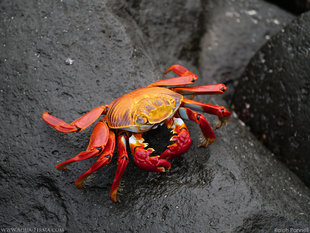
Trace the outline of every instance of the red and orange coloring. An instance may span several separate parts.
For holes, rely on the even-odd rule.
[[[82,175],[76,180],[75,185],[79,188],[83,188],[83,183],[88,176],[95,171],[111,162],[116,142],[118,146],[118,165],[110,193],[112,201],[117,202],[116,195],[121,178],[125,170],[129,160],[127,153],[126,146],[128,140],[130,147],[136,165],[141,169],[156,172],[164,172],[172,166],[168,160],[173,159],[183,154],[189,149],[191,142],[190,136],[187,128],[182,119],[191,120],[199,124],[203,137],[201,146],[205,147],[214,142],[216,137],[208,122],[202,114],[195,111],[212,114],[218,116],[220,121],[216,128],[219,128],[229,120],[231,114],[225,107],[208,104],[184,98],[183,95],[222,94],[228,89],[224,84],[207,85],[194,87],[184,87],[184,85],[192,84],[197,80],[197,76],[180,65],[174,65],[165,71],[165,73],[172,71],[179,75],[178,77],[157,81],[146,87],[135,90],[116,99],[109,105],[102,106],[95,108],[78,119],[69,124],[45,112],[43,114],[43,120],[57,130],[64,133],[75,132],[80,132],[88,127],[93,123],[102,115],[105,115],[95,126],[91,135],[89,144],[86,150],[66,161],[57,165],[56,169],[65,170],[67,165],[73,162],[84,160],[97,156],[97,161]],[[171,140],[173,144],[169,145],[165,151],[160,155],[152,155],[155,149],[147,148],[148,144],[143,141],[142,133],[155,128],[164,123],[173,133]]]

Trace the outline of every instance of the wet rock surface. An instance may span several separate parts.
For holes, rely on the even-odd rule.
[[[112,5],[115,13],[123,19],[126,14],[132,17],[133,21],[137,24],[144,34],[148,39],[145,41],[146,47],[152,47],[154,52],[150,54],[159,67],[166,68],[167,64],[174,64],[176,59],[181,60],[187,63],[197,63],[199,51],[199,42],[204,30],[205,5],[204,1],[196,0],[157,1],[142,0],[142,1],[131,0],[129,1],[120,1],[112,3]],[[122,4],[120,10],[120,3]]]
[[[118,6],[114,2],[22,1],[15,1],[0,1],[0,30],[1,40],[0,47],[0,102],[2,110],[0,114],[0,175],[1,179],[0,206],[0,228],[12,227],[63,228],[65,232],[229,232],[267,232],[290,227],[302,229],[309,227],[310,192],[296,176],[274,158],[237,119],[232,118],[227,127],[216,131],[217,141],[208,148],[197,148],[199,141],[199,127],[192,123],[188,123],[193,143],[189,151],[179,159],[172,161],[172,169],[164,174],[149,173],[137,169],[131,160],[123,177],[122,190],[119,195],[121,202],[115,204],[108,198],[116,167],[116,155],[110,165],[99,171],[97,175],[87,181],[87,189],[78,190],[73,183],[94,161],[85,161],[70,165],[71,171],[56,171],[55,165],[77,154],[87,146],[92,127],[78,134],[63,134],[54,130],[42,121],[41,114],[46,110],[69,122],[97,106],[107,104],[119,96],[137,88],[142,87],[161,78],[160,74],[169,64],[160,64],[156,58],[163,58],[165,49],[155,43],[145,30],[122,1]],[[184,19],[184,11],[190,9],[199,10],[199,5],[185,5],[182,11],[174,11],[172,6],[165,8],[175,21],[172,25],[182,25],[183,20],[190,22],[192,18]],[[159,130],[148,136],[160,138],[149,143],[157,149],[163,146],[161,139],[168,136],[166,130]],[[226,105],[220,96],[199,99],[213,104]],[[187,60],[187,56],[178,53],[176,45],[175,52],[164,61],[174,63],[174,56]],[[188,44],[193,38],[188,36],[184,39]],[[216,119],[211,116],[207,116],[211,124]],[[159,12],[151,9],[148,14]],[[180,35],[183,30],[177,29]],[[152,27],[150,34],[155,32]]]
[[[224,97],[229,103],[235,88],[236,80],[242,74],[250,59],[262,45],[267,42],[270,38],[278,32],[288,23],[293,19],[293,15],[267,2],[258,0],[242,1],[234,1],[216,0],[207,2],[205,9],[207,15],[204,19],[206,28],[200,43],[201,50],[199,60],[199,68],[202,78],[205,83],[220,83],[224,82],[229,88]]]
[[[310,105],[310,83],[309,78],[310,66],[310,38],[309,34],[310,30],[310,13],[306,13],[294,21],[268,42],[253,58],[242,77],[237,88],[233,101],[237,111],[242,119],[250,126],[252,131],[259,137],[264,139],[264,143],[283,161],[297,174],[301,177],[304,182],[310,185],[310,160],[309,153],[310,149],[309,140],[310,131],[309,127]]]

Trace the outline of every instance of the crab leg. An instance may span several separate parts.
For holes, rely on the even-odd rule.
[[[173,144],[168,146],[168,148],[160,155],[160,159],[161,158],[169,160],[177,157],[183,154],[190,148],[191,142],[190,136],[187,128],[185,124],[181,118],[178,118],[174,117],[169,120],[165,122],[166,125],[171,131],[174,135],[170,140],[174,142]]]
[[[94,109],[87,113],[70,124],[67,123],[62,120],[51,115],[46,112],[42,113],[42,117],[45,122],[53,127],[57,130],[64,133],[75,132],[79,132],[90,126],[93,123],[103,114],[107,112],[108,107],[107,105],[105,106],[101,106]]]
[[[181,107],[178,111],[179,115],[184,119],[188,119],[193,121],[199,124],[201,130],[203,135],[202,140],[202,144],[199,146],[201,147],[205,147],[209,145],[215,141],[216,139],[216,137],[212,129],[207,121],[203,115],[192,110],[187,108]]]
[[[231,115],[231,114],[225,107],[221,106],[213,105],[199,102],[194,100],[186,99],[184,98],[182,101],[182,106],[187,107],[194,110],[208,113],[214,115],[218,116],[220,122],[217,124],[216,129],[217,129],[224,125],[229,119]]]
[[[117,200],[116,196],[119,184],[122,176],[125,170],[128,163],[128,157],[126,148],[126,144],[127,136],[124,134],[120,134],[117,139],[118,149],[118,164],[117,168],[113,182],[111,190],[110,196],[113,201],[113,202],[117,202]]]
[[[109,138],[104,150],[95,163],[82,175],[77,179],[75,183],[76,187],[81,188],[83,187],[83,183],[89,175],[100,168],[105,166],[111,162],[113,155],[113,154],[115,147],[115,136],[114,132],[110,130],[109,133]]]
[[[174,64],[176,65],[173,65],[164,72],[165,74],[171,71],[172,71],[179,75],[179,77],[171,78],[157,81],[149,85],[148,87],[171,86],[185,85],[192,84],[196,81],[198,77],[193,73],[189,71],[184,67],[180,65]]]
[[[102,120],[98,122],[94,128],[90,138],[89,144],[86,150],[80,153],[74,157],[60,164],[56,165],[56,168],[60,170],[67,170],[66,166],[71,163],[74,162],[84,160],[95,156],[100,154],[102,152],[106,145],[108,141],[109,137],[109,129],[106,123]]]
[[[207,85],[192,87],[180,87],[170,88],[171,90],[181,94],[184,95],[194,95],[213,94],[223,94],[227,89],[227,87],[223,84],[216,84],[212,85]]]
[[[150,156],[150,154],[155,150],[152,148],[144,149],[149,145],[146,143],[144,143],[144,139],[143,139],[141,134],[132,134],[132,135],[129,139],[130,148],[132,152],[134,159],[135,164],[141,169],[144,170],[158,172],[164,172],[167,170],[165,169],[170,169],[171,165],[167,160],[159,158],[161,157],[159,156]]]

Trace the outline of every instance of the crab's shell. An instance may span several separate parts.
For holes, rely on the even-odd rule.
[[[113,101],[111,105],[107,114],[107,122],[110,128],[116,129],[120,129],[132,132],[139,133],[144,132],[149,130],[158,124],[172,117],[180,106],[183,96],[175,92],[165,88],[157,87],[149,87],[137,89]],[[148,120],[144,122],[137,121],[138,117],[142,117]]]

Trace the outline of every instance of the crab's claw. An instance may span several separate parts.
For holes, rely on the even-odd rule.
[[[129,142],[130,146],[134,159],[135,164],[141,169],[144,170],[158,172],[164,172],[167,170],[165,169],[170,169],[171,165],[167,160],[159,158],[161,157],[159,156],[150,156],[154,150],[154,149],[151,148],[145,149],[148,145],[147,143],[144,143],[144,139],[143,139],[141,134],[134,134],[129,138]]]
[[[181,118],[179,118],[173,117],[173,118],[166,122],[165,123],[167,127],[167,128],[171,129],[171,131],[174,135],[170,140],[174,142],[173,144],[169,145],[167,149],[160,155],[160,159],[161,158],[169,160],[177,157],[185,153],[190,147],[191,143],[191,139],[187,128],[185,124]]]

